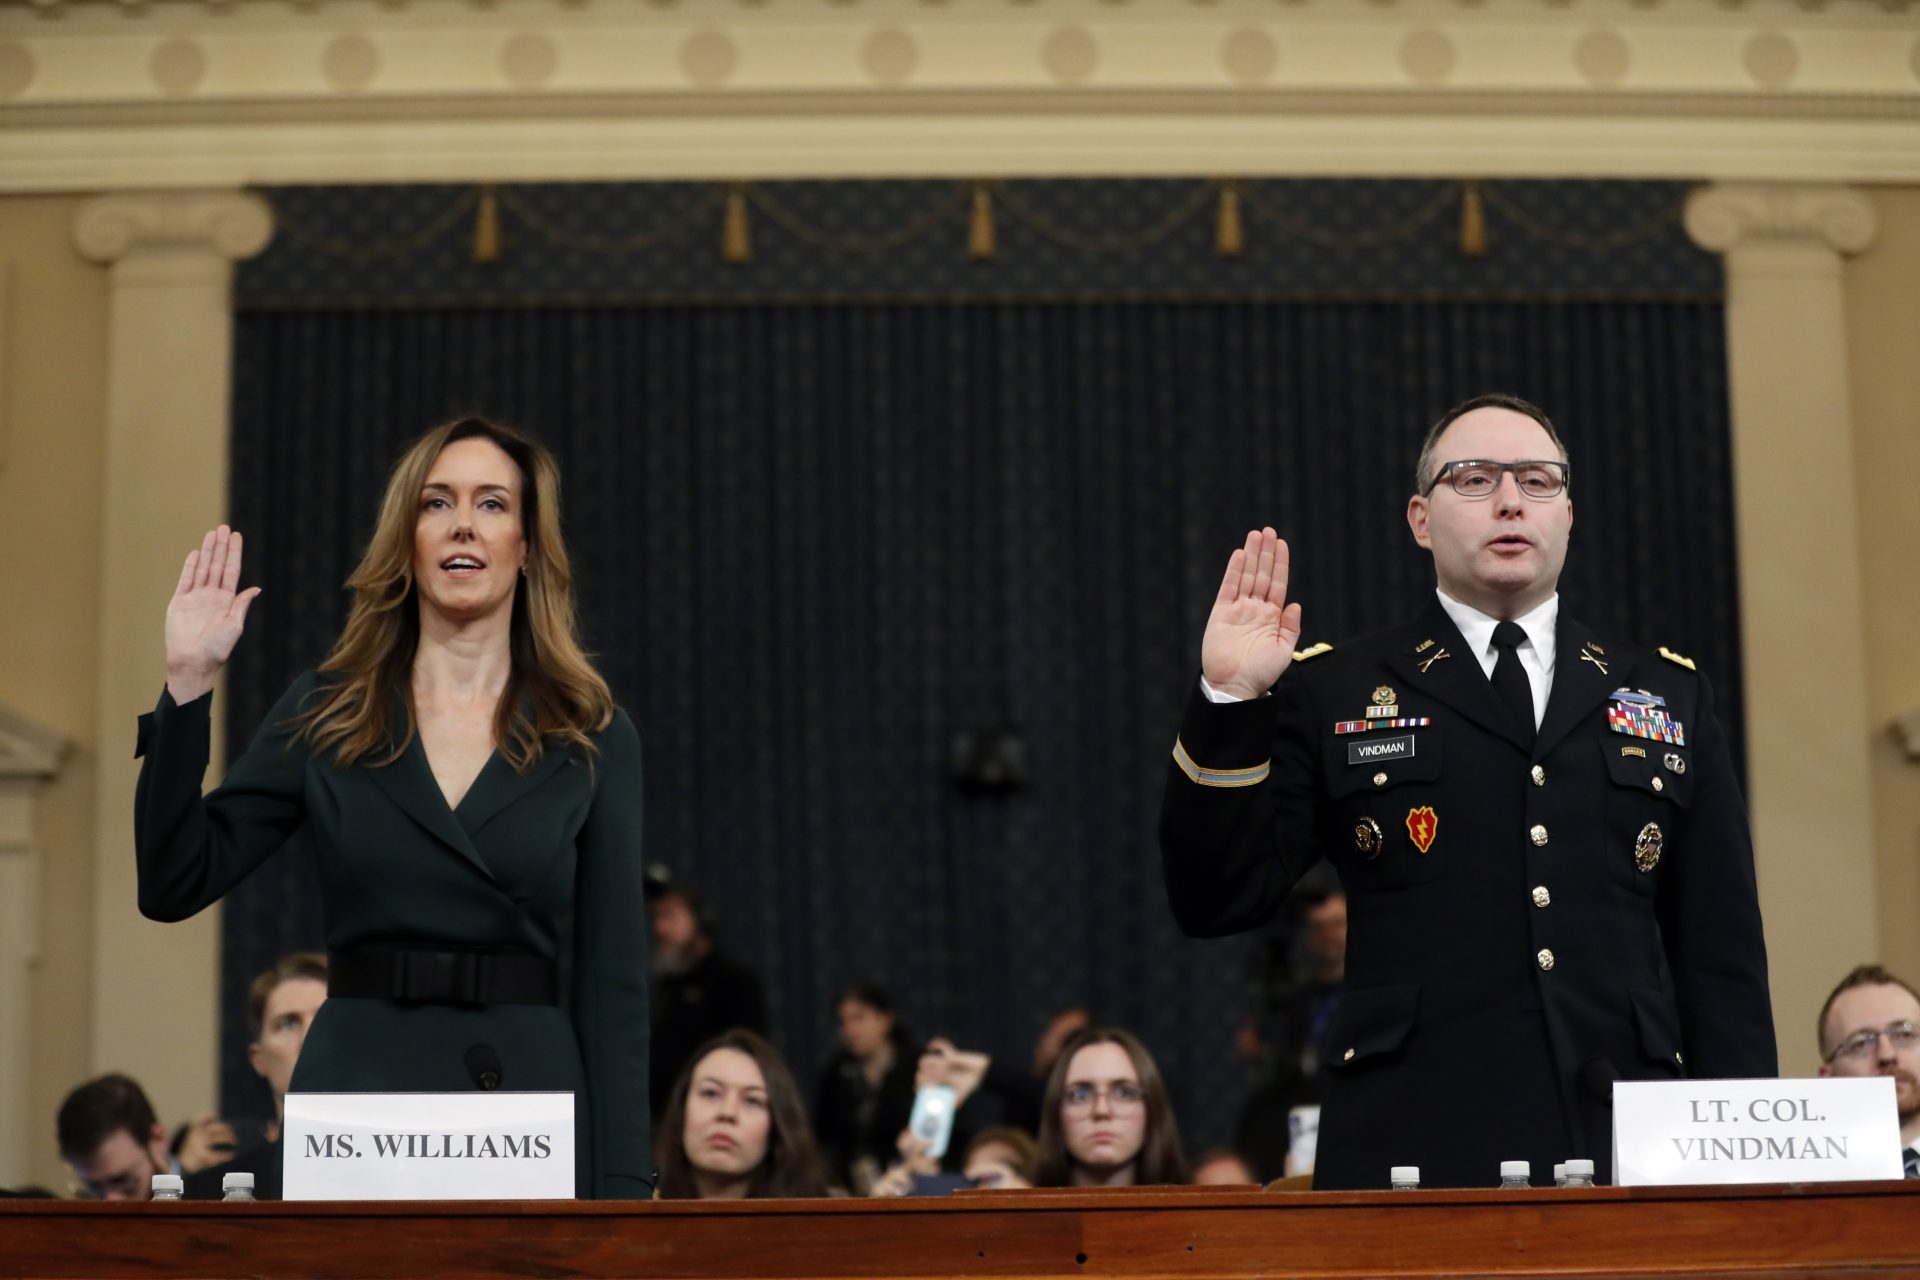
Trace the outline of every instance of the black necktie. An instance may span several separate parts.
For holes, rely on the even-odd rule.
[[[1920,1146],[1907,1148],[1903,1153],[1904,1177],[1910,1179],[1920,1179]]]
[[[1492,639],[1498,653],[1491,678],[1494,688],[1508,707],[1522,731],[1522,741],[1530,747],[1536,735],[1533,697],[1528,677],[1515,648],[1527,639],[1525,630],[1513,621],[1501,621],[1495,627]]]

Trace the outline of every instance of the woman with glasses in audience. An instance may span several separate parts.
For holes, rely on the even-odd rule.
[[[796,1081],[776,1050],[761,1035],[737,1028],[711,1040],[697,1051],[674,1085],[658,1128],[659,1197],[663,1199],[750,1199],[824,1196],[827,1191],[818,1152]]]
[[[1047,1081],[1038,1136],[1037,1185],[1092,1187],[1187,1183],[1189,1175],[1166,1085],[1150,1054],[1133,1034],[1117,1027],[1091,1027],[1078,1032],[1066,1043]]]

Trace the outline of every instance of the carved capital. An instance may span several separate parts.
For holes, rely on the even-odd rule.
[[[1686,203],[1684,222],[1689,235],[1701,247],[1721,254],[1756,241],[1810,241],[1838,253],[1857,253],[1869,246],[1877,231],[1877,213],[1869,197],[1857,189],[1843,185],[1718,183],[1695,190]]]
[[[234,262],[260,253],[273,235],[272,210],[262,198],[236,189],[117,194],[100,197],[86,202],[75,217],[74,234],[79,251],[90,260],[113,263],[135,250],[157,248],[203,250]]]

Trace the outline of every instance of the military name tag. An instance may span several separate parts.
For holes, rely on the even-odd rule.
[[[1397,758],[1408,758],[1415,755],[1416,739],[1413,734],[1371,739],[1349,743],[1347,750],[1349,765],[1356,765]]]

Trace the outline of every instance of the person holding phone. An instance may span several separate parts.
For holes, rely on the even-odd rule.
[[[660,1199],[745,1199],[815,1197],[827,1195],[826,1181],[798,1086],[780,1055],[762,1036],[745,1029],[734,1029],[702,1044],[670,1089],[659,1127]]]
[[[1043,1097],[1035,1185],[1043,1187],[1098,1187],[1188,1183],[1189,1171],[1164,1079],[1141,1040],[1119,1027],[1089,1027],[1071,1037],[1056,1061]]]
[[[215,679],[237,644],[259,586],[241,589],[242,535],[222,525],[187,557],[166,617],[166,689],[140,725],[136,828],[139,909],[155,921],[185,920],[219,899],[308,822],[315,833],[329,949],[328,998],[315,1015],[289,1082],[292,1092],[445,1092],[492,1089],[572,1093],[577,1107],[577,1194],[584,1198],[645,1198],[648,1190],[648,999],[639,735],[580,646],[559,506],[560,470],[549,451],[515,428],[466,417],[426,432],[393,468],[366,553],[347,583],[353,598],[345,627],[326,662],[295,679],[217,789],[203,797]],[[572,1014],[561,1008],[556,955],[566,914],[573,915]]]
[[[913,1042],[896,1018],[887,992],[873,983],[855,983],[842,990],[833,1003],[841,1048],[822,1068],[816,1094],[815,1123],[832,1181],[858,1195],[866,1195],[895,1157],[897,1137],[908,1124],[915,1103],[917,1059]]]

